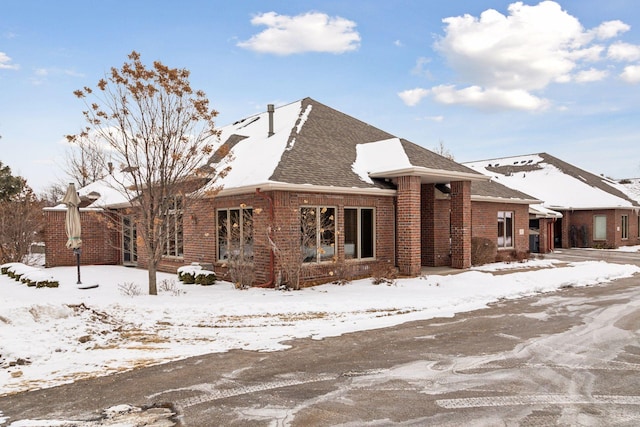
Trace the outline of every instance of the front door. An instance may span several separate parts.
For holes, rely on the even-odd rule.
[[[122,258],[123,265],[133,266],[137,265],[137,245],[136,240],[137,236],[135,224],[132,215],[125,215],[122,219],[122,239],[123,245],[122,250],[123,260]]]

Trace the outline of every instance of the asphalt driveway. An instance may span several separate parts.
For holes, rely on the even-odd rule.
[[[640,425],[640,275],[606,284],[584,288],[568,288],[552,293],[494,304],[489,308],[445,318],[408,323],[392,328],[353,333],[322,340],[295,340],[289,350],[266,353],[239,351],[201,356],[97,379],[0,398],[0,426],[20,420],[69,420],[68,426],[115,425],[115,416],[102,411],[120,404],[146,409],[132,415],[128,425],[255,426],[470,425]],[[608,251],[562,250],[552,256],[569,262],[589,258],[640,265],[640,255]],[[133,421],[151,413],[155,416],[154,421]]]

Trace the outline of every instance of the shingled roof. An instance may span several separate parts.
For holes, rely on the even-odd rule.
[[[613,187],[611,181],[607,178],[599,176],[577,167],[546,153],[533,154],[478,161],[465,163],[468,167],[492,177],[493,180],[514,189],[527,193],[543,201],[546,208],[561,210],[599,209],[636,208],[640,206],[637,202],[621,191]]]
[[[425,182],[447,183],[455,179],[486,181],[486,177],[469,168],[404,139],[398,138],[391,134],[309,98],[305,99],[274,109],[271,118],[268,111],[243,119],[222,128],[218,147],[225,147],[222,153],[230,152],[233,157],[229,174],[215,183],[223,185],[225,190],[273,186],[314,186],[324,189],[328,187],[367,190],[395,190],[393,178],[402,175],[418,175]],[[213,155],[209,165],[214,166],[221,160],[219,155]]]

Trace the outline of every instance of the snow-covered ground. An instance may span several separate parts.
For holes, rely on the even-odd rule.
[[[175,275],[159,273],[159,296],[146,295],[146,270],[116,266],[82,266],[81,271],[83,285],[98,284],[99,288],[84,290],[77,288],[75,267],[47,268],[46,273],[61,282],[59,288],[35,288],[19,283],[5,275],[0,275],[0,395],[54,386],[84,378],[103,375],[206,353],[241,349],[261,351],[275,351],[286,348],[286,340],[308,336],[315,339],[356,331],[387,327],[414,320],[445,316],[476,309],[503,298],[511,299],[570,286],[595,285],[639,273],[640,267],[602,262],[579,262],[566,265],[549,260],[531,260],[526,263],[495,264],[452,275],[431,275],[410,279],[401,279],[390,285],[373,285],[369,279],[354,281],[346,285],[328,284],[296,291],[261,289],[236,290],[230,283],[221,282],[209,287],[180,284]],[[491,272],[514,268],[510,274],[495,274]]]

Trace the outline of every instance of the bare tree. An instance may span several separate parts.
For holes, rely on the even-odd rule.
[[[209,108],[209,102],[204,92],[192,90],[188,80],[190,73],[187,69],[170,68],[156,60],[150,68],[143,64],[135,51],[128,55],[130,62],[125,62],[121,68],[112,68],[109,74],[98,82],[96,90],[86,87],[73,93],[84,102],[87,108],[83,113],[88,125],[80,134],[66,136],[71,143],[79,143],[86,139],[94,140],[96,146],[104,146],[110,156],[97,156],[104,170],[108,170],[108,162],[112,161],[120,170],[112,175],[118,187],[136,210],[137,235],[145,250],[148,260],[149,294],[157,295],[156,275],[157,269],[164,255],[180,255],[182,210],[186,201],[184,196],[202,183],[196,180],[203,177],[200,168],[212,152],[211,140],[219,135],[213,123],[218,111]],[[215,179],[217,171],[208,169],[208,179]]]
[[[29,251],[31,245],[42,231],[43,227],[43,221],[42,204],[35,195],[24,179],[18,177],[21,182],[20,191],[0,200],[0,264],[8,262],[22,262]]]
[[[455,160],[453,155],[450,150],[446,148],[442,140],[439,140],[439,144],[433,150],[435,153],[440,155],[450,160]]]
[[[78,184],[80,188],[104,178],[108,174],[112,172],[109,166],[111,164],[109,151],[100,142],[100,138],[92,138],[89,133],[84,133],[77,136],[74,140],[65,158],[65,171],[70,181]]]

